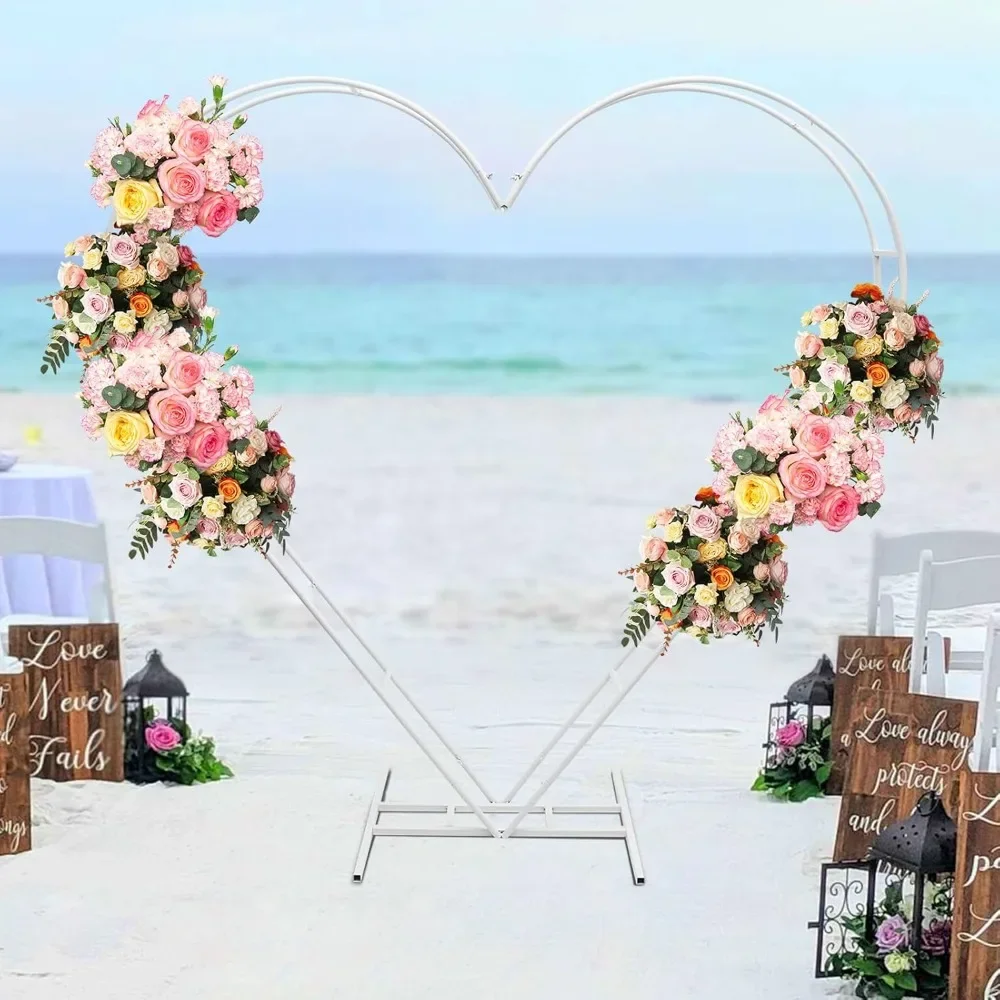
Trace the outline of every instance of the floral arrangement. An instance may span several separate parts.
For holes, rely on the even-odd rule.
[[[224,120],[224,78],[212,77],[212,101],[185,98],[174,111],[163,101],[147,101],[133,122],[124,125],[116,118],[98,134],[88,164],[95,179],[91,193],[101,206],[114,208],[114,226],[110,231],[82,237],[68,244],[58,273],[59,291],[43,299],[52,309],[54,322],[41,371],[56,371],[74,349],[84,366],[80,395],[84,430],[142,476],[131,484],[140,493],[143,505],[129,555],[145,557],[160,534],[168,538],[175,559],[180,545],[188,542],[210,553],[246,546],[266,551],[271,539],[282,541],[287,533],[295,484],[290,454],[268,419],[258,419],[252,408],[253,377],[243,366],[228,365],[238,350],[215,351],[215,310],[208,306],[202,271],[192,249],[179,241],[182,234],[196,227],[209,237],[218,237],[238,221],[253,222],[263,193],[259,170],[264,152],[255,137],[236,135],[246,119]]]
[[[168,720],[154,717],[154,709],[149,709],[145,722],[144,737],[147,748],[153,753],[146,755],[146,759],[156,771],[154,776],[159,780],[171,781],[185,785],[215,781],[234,776],[232,770],[216,756],[214,740],[203,735],[193,736],[186,722],[176,719]]]
[[[888,885],[883,899],[876,911],[873,931],[869,931],[864,915],[840,918],[840,922],[851,937],[854,946],[830,957],[828,971],[842,978],[856,981],[855,995],[866,1000],[898,1000],[913,996],[934,1000],[945,1000],[947,995],[952,922],[953,878],[947,875],[925,895],[920,942],[910,941],[913,900],[904,897],[902,881],[896,881]]]
[[[811,728],[804,719],[795,718],[777,729],[774,738],[776,747],[773,760],[764,765],[751,790],[766,792],[775,798],[784,801],[801,802],[813,797],[822,796],[832,769],[831,756],[831,722],[829,718],[813,717]]]
[[[797,361],[783,367],[792,384],[783,396],[770,396],[751,419],[735,414],[718,432],[710,456],[716,479],[696,492],[695,503],[661,510],[646,523],[651,533],[640,540],[640,563],[623,571],[635,585],[621,645],[639,644],[655,622],[667,636],[681,630],[706,643],[713,637],[742,633],[758,643],[766,627],[778,635],[788,570],[781,533],[818,522],[831,531],[841,531],[859,515],[875,516],[885,487],[880,463],[885,450],[880,434],[898,429],[913,439],[922,421],[934,430],[944,365],[930,321],[913,305],[885,295],[877,285],[861,284],[852,289],[851,301],[817,306],[802,317],[803,330],[796,338]]]

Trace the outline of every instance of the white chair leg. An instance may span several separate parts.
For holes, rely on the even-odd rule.
[[[882,593],[879,598],[878,613],[878,625],[876,634],[882,636],[895,636],[895,621],[894,600],[891,594],[887,593]]]
[[[978,709],[976,735],[973,747],[972,767],[976,770],[988,772],[991,768],[991,759],[996,737],[998,707],[997,698],[1000,687],[1000,615],[992,615],[988,626]]]
[[[937,632],[928,632],[926,638],[926,694],[941,697],[946,697],[946,684],[944,642],[943,636]]]

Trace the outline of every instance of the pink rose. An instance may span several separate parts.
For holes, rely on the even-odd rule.
[[[936,351],[928,357],[925,363],[927,376],[934,382],[940,382],[943,375],[944,367],[944,361]]]
[[[789,370],[789,375],[793,388],[800,389],[807,383],[806,375],[802,368],[793,365]]]
[[[817,357],[820,353],[823,347],[823,343],[821,339],[813,334],[807,333],[802,333],[796,337],[795,344],[795,348],[799,357],[810,359]]]
[[[186,476],[177,476],[170,485],[171,495],[187,509],[193,506],[195,502],[202,497],[202,489],[200,483]]]
[[[145,349],[153,346],[155,341],[151,333],[144,331],[134,334],[132,339],[131,346],[133,350]]]
[[[193,163],[199,163],[212,146],[214,139],[214,133],[204,122],[188,119],[181,126],[174,143],[174,149],[177,154]]]
[[[256,518],[245,525],[244,532],[247,538],[252,540],[263,537],[264,531],[264,524],[260,519]]]
[[[814,323],[818,323],[821,322],[829,317],[831,313],[831,309],[829,305],[818,305],[812,309],[812,318]]]
[[[688,520],[688,528],[690,533],[707,541],[713,541],[719,538],[721,531],[721,520],[711,507],[703,507],[691,510]]]
[[[788,565],[782,558],[775,558],[769,565],[769,569],[771,580],[780,587],[786,582],[788,574]]]
[[[759,616],[752,608],[748,607],[739,612],[736,620],[739,627],[744,628],[756,626],[760,620]]]
[[[925,370],[925,363],[919,359],[910,362],[909,369],[910,375],[918,379],[924,376]]]
[[[197,523],[196,530],[199,535],[208,540],[213,540],[218,538],[220,532],[218,521],[208,518],[201,518]]]
[[[261,479],[260,486],[262,492],[269,495],[274,493],[277,489],[277,480],[275,476],[271,475],[266,475]]]
[[[815,458],[821,457],[830,446],[834,439],[836,427],[833,421],[828,418],[808,413],[801,422],[797,430],[795,442],[799,450],[805,452]]]
[[[650,589],[651,582],[648,573],[642,570],[636,570],[633,576],[633,581],[635,589],[643,594]]]
[[[198,423],[190,436],[188,447],[188,455],[195,466],[201,470],[209,468],[222,458],[228,452],[229,434],[221,423]],[[187,403],[187,397],[181,397]]]
[[[187,291],[181,289],[174,292],[172,296],[172,303],[174,307],[180,310],[184,310],[188,306],[189,298]]]
[[[70,311],[69,305],[66,299],[58,295],[52,299],[52,306],[53,312],[57,320],[64,321],[69,317]]]
[[[207,300],[207,293],[201,283],[197,283],[189,288],[188,293],[190,303],[195,309],[199,311],[205,307]]]
[[[203,381],[206,370],[206,363],[203,356],[186,351],[178,351],[171,360],[166,369],[164,376],[164,381],[167,386],[185,395],[190,393]]]
[[[201,169],[184,158],[172,158],[163,161],[157,170],[157,177],[165,200],[174,207],[197,203],[202,197],[205,191],[205,176]]]
[[[758,563],[754,565],[753,571],[754,579],[761,583],[769,581],[770,576],[770,566],[766,563]]]
[[[845,306],[844,325],[848,332],[867,337],[875,331],[877,323],[877,318],[867,304],[861,303]]]
[[[656,525],[662,527],[674,520],[676,511],[673,509],[664,508],[657,512],[654,516]]]
[[[906,346],[907,340],[905,334],[901,328],[892,319],[884,330],[883,338],[886,346],[891,350],[896,351],[900,350]]]
[[[816,459],[807,454],[800,452],[785,456],[779,463],[778,474],[788,496],[796,500],[805,500],[818,497],[822,494],[827,484],[826,470]]]
[[[771,393],[765,400],[758,409],[758,414],[780,411],[785,408],[786,401],[785,396],[779,396]]]
[[[107,257],[112,262],[126,268],[132,268],[139,260],[140,248],[130,236],[125,234],[117,234],[109,237],[106,250]]]
[[[179,259],[181,264],[185,269],[189,269],[194,264],[196,260],[194,252],[189,246],[182,244],[177,247]]]
[[[681,595],[687,592],[694,584],[694,575],[692,570],[675,563],[671,563],[664,569],[664,585],[676,594]]]
[[[150,749],[158,753],[169,752],[178,746],[181,742],[181,736],[170,724],[163,720],[157,720],[145,728],[145,742]]]
[[[694,625],[704,628],[709,628],[712,624],[712,615],[708,608],[699,605],[695,605],[691,610],[688,616],[689,621]]]
[[[920,417],[922,412],[922,408],[913,408],[909,403],[905,402],[895,408],[892,412],[893,417],[898,424],[902,425],[916,422]]]
[[[165,94],[161,101],[149,100],[142,106],[136,117],[137,121],[142,120],[148,117],[157,117],[162,114],[169,96]]]
[[[786,725],[781,727],[776,731],[775,738],[778,746],[788,750],[799,746],[806,741],[806,729],[804,724],[798,720],[793,720]]]
[[[648,561],[654,562],[662,560],[667,550],[667,545],[663,538],[655,536],[648,536],[642,540],[640,548],[640,557]],[[280,485],[280,475],[279,477],[279,487]]]
[[[189,399],[174,389],[166,389],[152,393],[149,398],[148,403],[149,414],[158,435],[167,438],[189,433],[194,429],[196,421],[195,408]]]
[[[62,288],[70,289],[74,289],[82,287],[86,280],[86,273],[82,267],[72,263],[64,262],[60,267],[58,273],[58,280]]]
[[[889,311],[889,305],[883,300],[877,300],[869,304],[870,308],[877,316]]]
[[[821,363],[819,367],[819,372],[820,380],[827,386],[833,388],[838,381],[846,385],[850,382],[850,377],[848,367],[834,360],[828,360]]]
[[[84,313],[100,323],[109,317],[114,310],[114,305],[111,297],[103,294],[96,290],[89,290],[82,296],[83,309]]]
[[[146,265],[146,269],[149,276],[154,282],[163,282],[168,278],[172,270],[166,261],[155,252],[148,259]]]
[[[122,353],[131,347],[131,339],[125,334],[115,332],[109,339],[107,346],[112,351]]]
[[[818,519],[829,531],[840,531],[857,517],[860,500],[859,493],[852,487],[846,486],[828,487],[820,497],[817,512]]]
[[[202,202],[198,213],[197,222],[199,226],[205,234],[211,237],[218,237],[236,222],[239,206],[236,197],[231,193],[227,191],[208,194]]]
[[[721,614],[715,621],[715,629],[717,634],[721,636],[737,634],[740,630],[740,627],[736,621],[727,614]]]
[[[242,547],[246,545],[247,540],[243,532],[236,530],[227,530],[223,538],[223,543],[224,547],[229,549]]]
[[[748,533],[740,526],[736,525],[730,530],[727,542],[730,550],[736,554],[741,555],[747,553],[753,544],[753,541]]]
[[[286,470],[283,470],[278,477],[278,484],[280,492],[290,499],[294,493],[296,484],[294,475]]]
[[[151,505],[156,502],[158,495],[157,490],[154,484],[148,481],[142,483],[141,494],[143,502],[148,505]]]
[[[913,317],[916,330],[921,336],[925,336],[932,331],[932,326],[930,320],[925,316],[921,314],[917,314]]]

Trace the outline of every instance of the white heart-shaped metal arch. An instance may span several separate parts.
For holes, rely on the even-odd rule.
[[[505,199],[500,196],[492,182],[492,174],[485,170],[465,143],[441,121],[418,104],[387,89],[359,81],[327,76],[295,76],[260,82],[239,89],[227,95],[226,117],[231,119],[256,106],[287,97],[310,94],[334,94],[361,97],[387,105],[421,122],[452,148],[474,174],[496,210],[505,211],[513,205],[533,172],[559,141],[584,120],[611,106],[642,96],[672,92],[700,93],[738,101],[765,113],[793,130],[820,152],[847,185],[863,219],[873,263],[873,277],[877,284],[882,282],[882,257],[897,257],[899,296],[907,297],[907,262],[904,244],[895,211],[882,185],[862,157],[832,128],[802,106],[767,88],[723,77],[689,76],[658,79],[620,90],[586,108],[563,124],[533,155],[524,169],[512,175],[512,185]],[[893,249],[881,247],[861,192],[840,157],[814,133],[820,132],[854,162],[874,191],[884,211],[892,239]]]

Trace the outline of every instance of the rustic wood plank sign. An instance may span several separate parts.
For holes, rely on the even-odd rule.
[[[62,625],[45,624],[10,627],[10,654],[20,659],[27,678],[29,703],[31,775],[58,781],[87,780],[123,781],[124,776],[120,654],[117,624]]]
[[[949,1000],[1000,1000],[1000,773],[968,772],[963,776],[957,817],[958,835],[953,923],[949,981]]]
[[[923,794],[929,791],[938,792],[950,814],[956,815],[959,777],[964,770],[975,733],[977,702],[905,693],[893,693],[869,689],[857,692],[852,730],[853,741],[838,822],[834,862],[862,860],[877,835],[884,827],[910,814]]]
[[[913,638],[907,637],[857,635],[839,637],[835,669],[835,689],[831,723],[832,770],[825,789],[827,795],[842,795],[853,738],[851,723],[858,691],[868,689],[904,693],[909,690],[910,658]]]
[[[29,850],[31,846],[28,697],[26,677],[22,674],[0,674],[0,856],[14,854]]]

